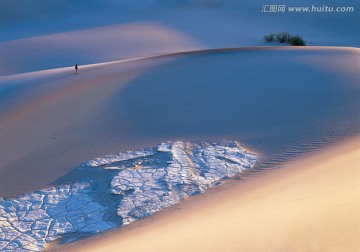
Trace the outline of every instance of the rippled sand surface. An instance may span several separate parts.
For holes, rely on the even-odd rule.
[[[357,133],[360,122],[360,95],[359,76],[357,72],[359,49],[351,48],[331,48],[307,47],[303,48],[256,48],[194,52],[154,58],[83,67],[77,76],[68,68],[4,77],[0,79],[2,90],[0,135],[0,195],[5,197],[18,195],[46,187],[78,166],[95,157],[141,147],[148,147],[164,141],[174,140],[209,141],[221,139],[235,140],[260,153],[263,164],[257,168],[273,167],[287,160],[301,155],[329,143]]]

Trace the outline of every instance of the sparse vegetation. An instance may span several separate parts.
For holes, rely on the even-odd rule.
[[[272,33],[264,36],[264,40],[269,43],[271,42],[288,43],[294,46],[305,46],[306,44],[306,42],[301,36],[297,35],[291,35],[287,32],[281,32],[283,33],[278,33],[274,34]]]
[[[275,37],[273,33],[272,33],[268,35],[266,35],[264,36],[264,40],[269,43],[275,41]]]
[[[297,35],[293,35],[295,36],[291,36],[290,40],[290,44],[294,46],[305,46],[306,44],[306,42],[301,36]]]

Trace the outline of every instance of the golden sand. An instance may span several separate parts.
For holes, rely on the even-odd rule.
[[[360,233],[360,138],[355,138],[344,143],[336,145],[301,160],[290,162],[282,168],[252,177],[242,182],[234,181],[204,194],[193,197],[181,204],[121,229],[63,246],[59,250],[74,251],[180,251],[360,251],[360,242],[358,238]]]

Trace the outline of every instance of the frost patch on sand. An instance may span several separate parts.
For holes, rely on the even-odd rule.
[[[44,249],[47,243],[65,234],[76,233],[96,233],[116,227],[115,222],[125,225],[175,204],[192,195],[203,192],[209,188],[221,184],[225,178],[231,177],[247,169],[252,168],[257,159],[256,155],[242,149],[237,142],[224,141],[211,144],[205,142],[197,144],[185,142],[167,142],[150,149],[141,149],[90,161],[81,168],[87,177],[76,183],[68,184],[50,188],[13,199],[0,199],[0,251],[40,251]],[[113,210],[116,221],[109,221],[109,213]],[[97,202],[99,198],[106,199],[101,204]],[[97,176],[90,176],[95,172]]]
[[[120,161],[129,160],[123,155],[110,157],[107,159],[93,161],[87,165],[96,166],[106,164],[105,168],[110,169],[120,169],[119,173],[112,179],[111,183],[112,193],[124,195],[117,212],[123,219],[123,225],[128,224],[135,220],[148,216],[169,206],[173,205],[190,196],[202,192],[211,187],[221,184],[222,180],[240,173],[244,170],[252,167],[256,160],[255,155],[241,148],[237,142],[224,142],[212,144],[205,143],[195,144],[180,142],[172,142],[164,143],[151,150],[141,151],[135,155],[131,154],[133,157],[132,165],[128,163],[126,169],[125,163]],[[139,159],[140,156],[144,158]]]
[[[84,232],[97,232],[107,230],[116,226],[110,222],[103,221],[103,216],[107,208],[96,203],[89,197],[90,189],[88,184],[84,183],[75,183],[70,185],[63,185],[56,188],[53,187],[14,199],[8,200],[0,200],[0,251],[40,251],[44,249],[46,244],[54,240],[63,234],[70,233],[77,231]]]

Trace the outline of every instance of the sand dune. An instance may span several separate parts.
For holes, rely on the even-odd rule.
[[[61,33],[27,38],[1,43],[0,52],[5,57],[3,62],[0,63],[0,75],[6,75],[43,69],[56,68],[67,66],[72,63],[83,64],[103,62],[135,57],[156,55],[160,53],[165,53],[181,51],[185,51],[191,49],[200,48],[200,45],[190,37],[185,34],[161,24],[148,22],[144,23],[140,22],[120,25],[114,25]],[[60,46],[58,41],[62,41]]]
[[[85,67],[81,67],[78,75],[70,68],[25,74],[2,78],[1,87],[11,89],[8,96],[1,100],[1,170],[1,196],[12,196],[46,187],[63,175],[92,158],[125,150],[151,146],[163,141],[183,139],[188,140],[216,140],[224,138],[238,140],[263,153],[264,159],[273,165],[289,158],[320,147],[329,142],[356,133],[358,124],[359,92],[357,71],[353,66],[357,64],[358,49],[314,48],[309,47],[302,49],[298,48],[252,48],[236,50],[225,50],[207,51]]]
[[[74,243],[66,246],[50,247],[49,251],[192,251],[350,251],[358,251],[360,247],[358,236],[360,229],[360,219],[359,215],[360,207],[360,172],[359,168],[360,156],[360,139],[356,138],[340,145],[329,148],[305,159],[288,164],[284,167],[241,182],[232,182],[226,186],[214,190],[206,194],[194,197],[176,207],[139,222],[133,226]]]
[[[157,0],[151,1],[76,1],[67,1],[56,2],[28,0],[24,2],[2,0],[0,7],[0,19],[3,24],[0,28],[0,75],[5,75],[70,66],[76,63],[81,65],[151,55],[202,49],[262,45],[266,45],[262,37],[268,33],[286,31],[301,34],[310,45],[333,46],[359,46],[360,42],[358,35],[357,12],[346,13],[261,13],[262,3],[250,0],[242,1],[206,1],[198,0],[180,1],[176,0],[168,1]],[[354,6],[355,10],[360,8],[358,1],[338,1],[301,2],[303,3],[285,2],[289,6],[308,6],[315,5]]]
[[[347,13],[261,13],[262,3],[254,1],[186,0],[152,0],[92,1],[2,0],[0,4],[0,167],[0,197],[9,197],[80,179],[75,169],[88,160],[117,152],[149,147],[165,141],[214,141],[222,139],[238,141],[262,158],[246,181],[232,181],[204,195],[199,196],[126,228],[66,245],[50,246],[52,251],[170,251],[360,251],[359,236],[359,150],[360,117],[359,36],[358,20],[359,0],[309,2],[279,1],[287,6],[352,6],[356,11]],[[302,35],[310,47],[268,47],[262,38],[265,34],[284,31]],[[283,168],[265,173],[257,172],[277,167]],[[74,63],[80,64],[79,74],[75,74]]]

